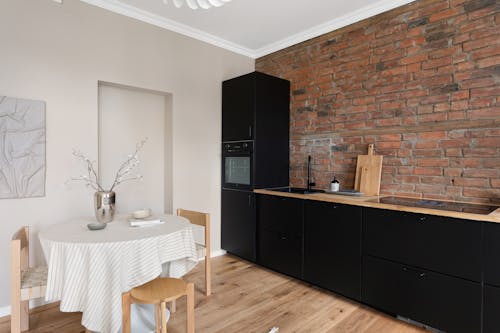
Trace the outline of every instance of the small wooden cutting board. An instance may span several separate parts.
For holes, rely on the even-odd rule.
[[[383,156],[381,155],[374,155],[374,144],[369,144],[368,147],[368,155],[358,155],[356,170],[355,183],[355,190],[359,191],[363,193],[368,196],[376,195],[380,195],[380,189],[381,175]]]

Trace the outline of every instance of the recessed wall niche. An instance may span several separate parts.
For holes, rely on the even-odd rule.
[[[99,81],[98,86],[99,124],[99,177],[106,190],[112,184],[117,170],[126,158],[135,151],[136,144],[147,137],[147,141],[139,155],[140,163],[138,168],[131,175],[139,174],[143,176],[142,180],[121,183],[115,190],[117,213],[125,213],[144,208],[151,208],[154,214],[172,213],[172,94],[163,92]]]

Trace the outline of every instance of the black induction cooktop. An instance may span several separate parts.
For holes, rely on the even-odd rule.
[[[500,207],[495,206],[486,205],[478,204],[474,204],[455,202],[448,202],[444,201],[432,200],[413,198],[406,198],[391,196],[378,198],[377,201],[381,203],[399,205],[413,207],[417,207],[450,211],[469,213],[480,214],[486,215],[492,212]]]

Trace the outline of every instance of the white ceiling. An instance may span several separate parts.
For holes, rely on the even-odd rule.
[[[414,0],[257,0],[234,0],[218,8],[192,10],[185,6],[179,9],[174,6],[171,0],[165,5],[162,0],[80,0],[85,2],[174,31],[230,50],[241,54],[255,58],[265,55],[380,13],[414,1]]]

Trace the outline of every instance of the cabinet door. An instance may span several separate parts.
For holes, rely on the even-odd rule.
[[[300,278],[302,269],[302,234],[303,204],[302,200],[276,196],[258,195],[257,200],[257,208],[258,230],[257,262],[262,265],[272,269],[291,276]]]
[[[262,230],[259,232],[258,245],[258,263],[274,270],[296,278],[301,278],[302,242],[300,236],[266,230]]]
[[[284,197],[269,195],[258,195],[258,219],[259,229],[265,229],[265,230],[296,235],[302,235],[303,201],[299,199]]]
[[[361,207],[314,201],[306,201],[304,209],[304,261],[303,274],[304,280],[354,299],[360,300],[361,268]]]
[[[484,223],[484,240],[483,244],[484,262],[484,282],[495,286],[500,287],[500,264],[499,266],[500,258],[500,224],[496,223]]]
[[[223,249],[242,258],[255,262],[256,258],[256,245],[255,241],[256,237],[255,202],[255,195],[251,192],[228,190],[222,190],[222,208],[221,231],[221,244]]]
[[[481,223],[472,221],[436,216],[378,209],[363,209],[363,234],[364,240],[363,249],[367,254],[430,270],[476,281],[481,281]]]
[[[379,259],[366,256],[363,259],[363,271],[362,298],[365,303],[395,315],[399,315],[444,331],[461,333],[480,332],[481,328],[481,284],[469,281]]]
[[[495,287],[486,285],[484,287],[484,296],[483,329],[483,333],[498,333],[500,330],[500,288]]]
[[[253,73],[229,80],[223,82],[222,87],[222,141],[235,141],[248,140],[252,139],[254,130],[253,126],[254,122],[255,98],[255,78]]]

